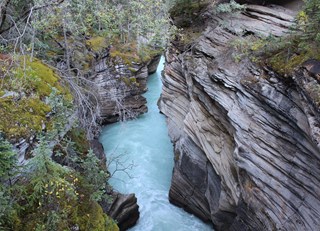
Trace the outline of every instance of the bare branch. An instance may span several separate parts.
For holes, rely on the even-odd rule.
[[[130,161],[128,164],[129,159],[126,156],[128,155],[125,153],[119,154],[115,154],[117,148],[116,148],[113,153],[109,154],[107,160],[107,168],[108,170],[112,169],[110,168],[111,164],[114,168],[115,169],[111,172],[110,173],[110,177],[116,178],[113,176],[118,172],[122,172],[126,174],[130,179],[133,178],[133,177],[130,172],[132,170],[138,166],[133,162],[135,161]]]

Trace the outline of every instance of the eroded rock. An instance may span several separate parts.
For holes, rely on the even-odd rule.
[[[109,196],[112,200],[106,200],[101,203],[100,203],[105,213],[106,213],[116,221],[118,226],[119,227],[121,231],[126,230],[131,227],[135,225],[140,215],[139,211],[139,207],[137,203],[137,199],[134,194],[123,194],[116,192],[112,191]]]
[[[161,110],[167,117],[170,135],[175,147],[175,165],[170,194],[170,201],[192,212],[204,220],[213,222],[217,230],[316,230],[320,230],[320,156],[319,113],[318,106],[312,93],[316,94],[314,89],[319,87],[315,78],[311,78],[305,68],[296,72],[294,78],[277,76],[272,70],[260,66],[251,61],[249,56],[235,61],[232,50],[232,43],[243,36],[281,36],[286,32],[293,21],[292,12],[288,13],[287,9],[248,5],[245,12],[232,14],[211,18],[201,36],[186,51],[181,49],[175,40],[166,52],[166,63],[163,79],[163,91],[159,105]]]
[[[131,119],[143,113],[147,112],[146,99],[141,95],[147,91],[147,78],[150,73],[154,72],[159,63],[160,59],[158,56],[146,63],[133,63],[127,64],[119,57],[113,58],[106,56],[98,61],[95,67],[95,74],[92,79],[97,86],[99,99],[101,106],[100,115],[102,124],[115,122],[121,120]]]

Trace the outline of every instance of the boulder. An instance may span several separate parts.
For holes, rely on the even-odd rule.
[[[137,203],[137,199],[134,194],[123,194],[113,191],[111,192],[110,192],[108,196],[111,200],[105,200],[100,203],[105,213],[106,213],[116,221],[118,226],[119,227],[121,231],[126,230],[131,227],[135,225],[140,215],[139,211],[139,207]]]

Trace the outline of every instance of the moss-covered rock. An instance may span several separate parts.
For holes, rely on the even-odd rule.
[[[77,217],[74,218],[74,222],[79,226],[80,230],[101,231],[118,231],[119,229],[115,222],[105,214],[104,215],[102,208],[97,202],[89,201],[87,203],[83,203],[79,205],[77,209],[78,211]]]
[[[4,98],[0,98],[0,119],[1,117],[0,126],[0,130],[4,132],[9,138],[29,137],[32,133],[41,131],[43,127],[48,123],[46,116],[47,113],[51,111],[51,108],[37,97],[25,98],[17,100],[11,97]]]
[[[98,36],[94,37],[90,38],[92,39],[87,40],[86,44],[94,51],[97,52],[101,51],[108,46],[107,43],[106,39],[103,37]]]
[[[56,88],[58,93],[64,96],[64,99],[70,103],[72,100],[72,96],[68,88],[62,85],[60,77],[48,66],[36,59],[32,62],[27,58],[21,57],[15,64],[8,73],[2,80],[2,86],[0,94],[0,131],[4,132],[9,139],[17,139],[23,137],[28,137],[32,134],[39,132],[43,129],[50,127],[50,119],[47,114],[51,111],[50,106],[46,104],[45,99],[52,93],[52,88]]]
[[[148,62],[154,57],[161,54],[163,51],[162,49],[158,49],[146,46],[142,46],[138,48],[136,43],[134,42],[130,42],[132,43],[122,44],[114,44],[114,45],[110,51],[110,56],[113,58],[121,58],[121,59],[125,65],[126,64],[129,68],[134,64],[141,63],[146,63]]]
[[[17,62],[17,66],[11,70],[11,74],[9,78],[6,78],[4,86],[6,88],[12,89],[25,92],[27,94],[35,94],[42,98],[47,96],[51,93],[53,86],[62,94],[64,94],[69,100],[73,99],[69,91],[66,87],[61,84],[60,78],[51,68],[37,59],[30,61],[28,57],[26,58],[20,58]]]
[[[267,64],[271,66],[275,71],[284,76],[288,76],[287,75],[292,73],[294,69],[298,67],[306,61],[310,59],[315,59],[313,58],[320,60],[320,56],[318,52],[318,49],[309,49],[305,51],[299,52],[290,52],[287,47],[287,49],[280,50],[279,52],[275,54],[267,60]]]

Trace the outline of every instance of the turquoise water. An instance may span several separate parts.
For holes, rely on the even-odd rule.
[[[138,199],[138,203],[140,207],[140,218],[137,225],[129,230],[136,231],[201,231],[212,230],[211,227],[205,224],[195,217],[176,207],[170,204],[168,200],[168,195],[172,173],[173,165],[173,147],[168,136],[167,127],[164,116],[160,114],[158,109],[157,104],[161,91],[161,72],[164,60],[162,59],[157,71],[155,74],[149,76],[148,85],[148,92],[144,95],[147,99],[149,112],[134,120],[110,125],[104,128],[101,135],[100,140],[104,147],[108,159],[110,160],[116,157],[117,161],[112,161],[109,167],[111,174],[116,168],[116,162],[118,165],[118,169],[127,169],[124,171],[116,171],[109,182],[117,190],[122,193],[135,193]]]

